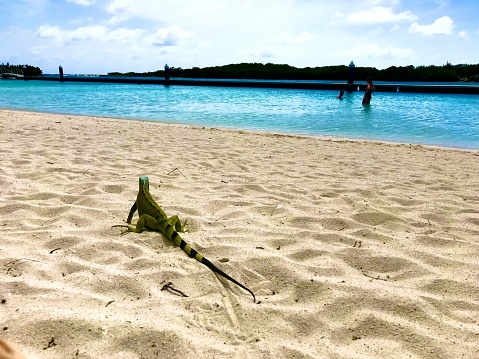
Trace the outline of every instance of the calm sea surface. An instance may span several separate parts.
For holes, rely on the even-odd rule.
[[[479,149],[479,95],[387,93],[375,92],[371,104],[368,108],[361,105],[362,92],[346,93],[342,101],[336,98],[337,91],[214,87],[115,84],[9,80],[1,79],[0,84],[0,108],[25,110],[65,114],[76,114],[150,120],[214,127],[260,130],[293,134],[302,134],[434,145],[472,149]]]

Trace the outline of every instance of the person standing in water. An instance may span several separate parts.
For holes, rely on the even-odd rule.
[[[365,89],[365,93],[362,102],[363,105],[369,105],[371,100],[372,94],[375,90],[375,86],[374,86],[371,78],[369,77],[367,77],[367,85]]]

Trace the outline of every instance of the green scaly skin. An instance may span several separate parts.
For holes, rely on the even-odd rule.
[[[190,257],[195,259],[206,266],[214,272],[229,280],[250,293],[253,297],[255,303],[256,302],[255,295],[251,290],[234,279],[220,269],[187,244],[180,236],[178,232],[184,232],[185,230],[178,217],[174,216],[168,218],[166,214],[150,195],[149,188],[149,178],[145,176],[139,178],[139,191],[136,200],[131,209],[127,219],[127,223],[131,223],[134,213],[138,210],[139,218],[136,227],[121,225],[117,225],[113,227],[128,227],[127,232],[133,232],[138,233],[142,232],[145,227],[160,232],[173,242],[177,246],[184,250]]]

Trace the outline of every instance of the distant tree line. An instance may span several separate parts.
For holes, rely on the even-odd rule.
[[[298,68],[284,64],[240,63],[220,66],[200,68],[196,67],[189,69],[170,67],[170,76],[182,78],[240,79],[293,80],[329,80],[348,81],[348,66],[342,65],[334,66],[312,67]],[[412,65],[399,67],[394,66],[381,70],[371,67],[355,67],[355,80],[363,80],[369,75],[376,81],[413,81],[436,82],[479,81],[479,64],[474,65],[464,64],[452,65],[447,61],[446,65],[440,66],[433,65],[416,67]],[[115,76],[160,77],[164,77],[164,69],[152,72],[140,73],[130,72],[126,73],[112,72],[107,75]]]
[[[11,65],[7,62],[6,64],[2,63],[0,66],[10,69],[16,68],[21,70],[25,76],[40,76],[42,75],[42,71],[40,68],[29,65]]]

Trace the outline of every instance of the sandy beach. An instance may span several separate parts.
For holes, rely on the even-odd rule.
[[[152,122],[0,110],[0,239],[0,336],[16,344],[27,358],[423,358],[477,358],[479,347],[479,152],[399,144],[306,137],[205,128]],[[218,276],[156,232],[122,233],[112,225],[124,224],[138,191],[138,176],[149,176],[151,194],[168,214],[187,221],[188,231],[182,238],[228,274],[253,290],[259,302],[254,303],[249,293]],[[187,296],[163,287],[168,283]]]

